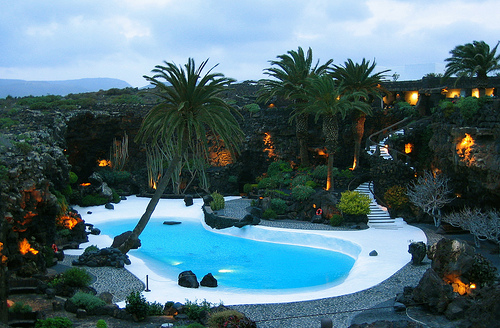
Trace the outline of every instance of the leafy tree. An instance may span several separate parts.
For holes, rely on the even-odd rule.
[[[324,65],[319,65],[319,60],[313,67],[313,59],[311,47],[306,54],[300,46],[297,51],[291,50],[285,54],[277,56],[278,60],[270,61],[272,67],[265,69],[263,72],[274,79],[263,79],[263,87],[259,92],[259,100],[268,101],[276,96],[285,99],[293,100],[295,107],[306,102],[305,86],[308,78],[315,75],[320,75],[326,72],[333,60],[328,60]],[[295,119],[296,127],[296,135],[299,142],[299,152],[302,166],[305,167],[309,166],[309,161],[307,149],[308,113],[302,112],[295,115],[291,119]]]
[[[370,111],[370,105],[361,100],[369,95],[364,91],[360,91],[346,90],[342,84],[334,80],[331,75],[324,74],[320,76],[314,76],[309,79],[306,88],[306,92],[308,103],[304,111],[315,114],[316,123],[321,116],[323,120],[322,130],[325,137],[325,141],[326,151],[328,155],[328,165],[327,184],[326,189],[329,190],[333,188],[333,169],[334,155],[338,146],[338,134],[339,116],[345,118],[348,113],[352,111],[357,111],[366,113]],[[295,115],[300,115],[301,111],[297,111]]]
[[[234,80],[226,77],[220,73],[212,73],[213,67],[207,73],[202,74],[208,60],[203,61],[197,68],[193,59],[189,58],[188,63],[181,67],[165,61],[165,65],[157,65],[152,72],[156,74],[152,77],[143,76],[156,87],[154,92],[163,100],[146,115],[136,138],[137,142],[148,143],[156,147],[167,147],[172,156],[167,169],[161,176],[154,194],[141,218],[125,243],[119,247],[123,253],[127,253],[147,224],[175,169],[184,162],[191,159],[208,158],[208,140],[207,135],[215,135],[232,154],[239,151],[238,145],[242,140],[244,135],[233,115],[234,109],[223,100],[220,96]]]
[[[463,45],[459,45],[450,51],[451,57],[445,59],[446,64],[445,79],[455,74],[458,78],[457,81],[463,77],[476,77],[480,97],[485,95],[485,89],[488,83],[488,73],[491,73],[500,70],[500,55],[496,55],[496,51],[500,41],[491,50],[489,45],[483,41],[475,41]]]
[[[343,66],[335,65],[332,73],[333,77],[342,83],[345,92],[350,93],[357,91],[363,91],[368,95],[359,99],[369,104],[375,98],[382,99],[383,90],[379,84],[385,80],[385,74],[390,70],[385,70],[374,74],[376,65],[375,61],[371,63],[363,58],[361,64],[355,63],[350,59],[345,62]],[[364,110],[354,110],[352,114],[353,116],[353,124],[354,144],[353,169],[356,169],[359,165],[361,147],[361,143],[364,133],[364,126],[366,119],[366,115],[371,115],[371,108],[364,107]]]

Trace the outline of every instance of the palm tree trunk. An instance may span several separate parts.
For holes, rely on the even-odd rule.
[[[334,153],[328,153],[328,162],[327,169],[328,167],[327,176],[326,190],[328,191],[334,189],[333,172]]]
[[[325,115],[323,118],[323,124],[322,129],[325,136],[325,142],[326,150],[328,154],[328,161],[327,166],[328,170],[326,190],[330,190],[333,189],[333,176],[332,174],[333,170],[334,156],[338,142],[338,123],[337,119],[335,115]]]
[[[137,240],[149,221],[159,201],[169,182],[171,177],[174,170],[177,166],[180,160],[180,155],[175,155],[169,165],[167,169],[162,176],[154,193],[144,213],[141,217],[139,221],[130,235],[127,239],[118,249],[125,255],[129,251]]]
[[[308,149],[307,144],[308,122],[308,114],[303,114],[297,115],[296,120],[296,134],[299,144],[299,154],[301,162],[302,167],[307,167],[310,165],[309,160]]]
[[[354,139],[354,146],[353,167],[352,165],[353,170],[360,166],[361,143],[364,133],[364,127],[366,119],[366,114],[362,113],[356,118],[355,124],[353,125]]]

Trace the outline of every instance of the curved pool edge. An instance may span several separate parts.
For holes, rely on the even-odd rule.
[[[178,286],[176,281],[166,278],[147,267],[146,263],[135,256],[133,250],[128,253],[133,263],[125,268],[145,283],[145,276],[148,275],[150,292],[143,293],[147,300],[161,302],[191,300],[206,300],[212,303],[218,303],[222,302],[227,305],[282,303],[320,299],[339,296],[365,290],[378,284],[390,277],[410,261],[411,256],[408,252],[408,245],[413,241],[427,241],[423,231],[415,227],[406,224],[396,230],[377,229],[371,228],[360,231],[300,230],[255,226],[241,229],[237,228],[229,228],[216,232],[230,234],[248,235],[253,229],[254,238],[263,238],[277,232],[284,233],[297,238],[294,243],[290,237],[286,242],[292,244],[302,243],[316,243],[315,247],[328,249],[329,246],[320,245],[327,240],[340,240],[341,244],[348,245],[342,252],[349,255],[357,253],[357,259],[349,274],[341,284],[321,289],[313,288],[309,291],[289,292],[278,294],[276,292],[239,290],[219,287],[214,289],[203,287],[196,289],[189,289]],[[140,216],[149,199],[136,197],[115,205],[115,210],[111,212],[101,207],[92,208],[93,215],[82,215],[86,222],[98,225],[99,222],[129,217],[137,217],[138,212]],[[155,217],[170,217],[183,218],[187,220],[202,220],[201,202],[195,202],[194,206],[186,208],[181,200],[161,200],[155,212]],[[89,243],[82,244],[80,252],[88,245],[96,245],[100,247],[108,247],[111,243],[111,238],[107,236],[97,236],[89,235]],[[372,250],[376,250],[379,256],[368,256]],[[91,210],[87,208],[82,210]]]

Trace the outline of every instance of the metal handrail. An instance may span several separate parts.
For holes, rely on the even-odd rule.
[[[367,139],[366,151],[367,150],[369,150],[372,145],[375,145],[376,147],[375,153],[373,155],[379,156],[380,154],[380,147],[379,142],[376,142],[372,140],[373,137],[378,135],[380,134],[384,134],[386,135],[393,130],[393,128],[411,119],[411,117],[407,117],[402,120],[395,123],[385,128],[370,135]],[[394,152],[399,155],[401,155],[405,157],[405,163],[409,163],[410,159],[409,155],[406,154],[395,149],[391,149],[387,146],[388,151]]]

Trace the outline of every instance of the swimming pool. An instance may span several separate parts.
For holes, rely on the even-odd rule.
[[[321,248],[292,245],[275,242],[265,242],[217,233],[200,222],[187,221],[177,225],[164,225],[165,218],[155,218],[150,221],[140,237],[142,245],[133,255],[141,257],[152,269],[175,280],[182,271],[192,270],[200,280],[206,273],[211,273],[218,281],[219,286],[248,289],[287,289],[313,287],[323,285],[337,285],[347,276],[355,261],[355,258],[343,253]],[[97,225],[104,235],[115,236],[125,231],[133,229],[138,220],[132,219],[115,222],[103,223]]]
[[[132,250],[128,253],[133,263],[125,268],[145,283],[148,275],[150,292],[143,293],[147,300],[160,302],[190,300],[206,300],[213,303],[222,302],[227,305],[290,302],[325,298],[349,294],[369,288],[382,282],[399,270],[411,260],[411,256],[408,252],[408,245],[413,241],[426,241],[425,234],[418,228],[405,224],[396,230],[378,229],[369,229],[358,231],[340,231],[298,230],[257,226],[217,230],[216,233],[241,237],[254,240],[307,246],[335,250],[357,259],[346,278],[339,284],[327,284],[310,288],[282,289],[251,289],[231,288],[222,286],[215,288],[202,287],[195,289],[179,287],[176,279],[171,279],[144,260],[136,250]],[[96,227],[111,222],[124,222],[129,219],[135,219],[141,216],[150,199],[132,196],[116,205],[114,210],[109,210],[101,206],[84,208],[75,207],[87,223],[93,223]],[[203,222],[203,214],[201,210],[202,199],[194,199],[194,206],[186,207],[183,200],[161,199],[151,219],[168,217],[184,222]],[[89,242],[81,245],[79,250],[65,250],[66,255],[80,255],[87,246],[96,245],[101,248],[110,246],[113,239],[106,235],[89,235]],[[374,257],[368,254],[375,249],[379,255]]]

